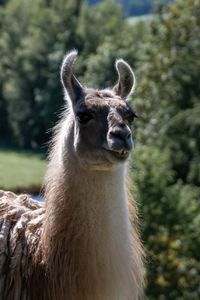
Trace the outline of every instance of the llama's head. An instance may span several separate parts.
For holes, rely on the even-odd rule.
[[[70,115],[73,120],[73,150],[80,163],[88,168],[96,169],[100,170],[110,168],[114,165],[125,162],[128,157],[133,146],[131,127],[135,116],[134,112],[128,103],[127,98],[133,90],[135,81],[133,72],[128,64],[121,59],[116,61],[116,68],[119,77],[116,85],[111,89],[98,90],[90,89],[82,86],[75,76],[73,70],[73,64],[77,55],[77,51],[71,51],[64,59],[61,70],[61,78],[66,94],[66,99],[68,103],[68,110]]]

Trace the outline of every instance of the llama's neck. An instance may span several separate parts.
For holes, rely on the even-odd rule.
[[[139,274],[134,274],[134,270],[140,262],[137,246],[135,250],[136,258],[133,257],[133,239],[129,217],[127,198],[125,184],[125,166],[118,167],[115,171],[91,171],[80,168],[71,155],[69,159],[64,153],[57,151],[57,155],[54,155],[47,185],[46,200],[46,222],[44,230],[44,256],[46,257],[48,266],[54,273],[55,278],[61,276],[58,288],[59,293],[68,294],[70,299],[98,300],[127,299],[137,299]],[[61,146],[60,150],[61,152],[66,148]],[[138,243],[137,238],[134,242]]]

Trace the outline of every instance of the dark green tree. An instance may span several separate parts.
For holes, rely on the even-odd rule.
[[[200,25],[199,21],[200,5],[198,1],[192,0],[187,1],[177,0],[175,4],[170,6],[159,13],[150,25],[150,35],[146,43],[141,47],[140,58],[137,73],[139,78],[137,93],[134,103],[140,113],[140,120],[138,120],[137,140],[139,144],[135,164],[143,173],[135,177],[137,183],[144,220],[144,234],[151,261],[149,267],[147,292],[151,299],[199,299],[200,295],[199,286],[200,274],[199,253],[200,241],[199,236],[200,220],[199,215],[200,201],[200,138],[199,103],[200,87],[199,83],[200,71],[199,53],[200,49]]]
[[[134,24],[134,26],[127,21],[123,13],[122,6],[111,0],[107,0],[89,9],[87,5],[84,6],[79,20],[78,33],[80,38],[80,42],[83,46],[82,52],[81,63],[83,76],[82,77],[83,81],[90,86],[104,88],[113,85],[115,80],[117,79],[117,75],[114,66],[116,58],[123,58],[129,62],[134,67],[137,60],[138,53],[140,46],[145,39],[146,31],[146,26],[143,22]]]
[[[0,51],[1,59],[1,69],[3,74],[2,91],[2,97],[5,99],[8,113],[9,122],[17,145],[28,148],[33,148],[46,142],[48,138],[47,131],[52,125],[56,118],[55,113],[61,105],[62,97],[62,89],[60,83],[59,69],[64,53],[77,45],[75,33],[77,20],[81,4],[81,0],[73,1],[52,1],[47,3],[42,0],[38,0],[33,2],[21,0],[11,0],[2,11],[3,19],[1,30],[2,34],[0,39],[1,47]]]

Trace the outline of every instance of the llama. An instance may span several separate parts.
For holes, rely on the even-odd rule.
[[[143,261],[143,252],[136,228],[137,219],[136,206],[130,199],[127,183],[127,160],[133,147],[132,137],[130,128],[135,116],[134,112],[126,100],[132,91],[135,83],[134,75],[129,65],[121,59],[116,61],[116,67],[118,74],[118,82],[112,89],[96,90],[83,87],[74,74],[73,66],[78,53],[74,50],[65,56],[61,70],[61,78],[65,94],[65,107],[61,120],[55,128],[54,136],[51,146],[48,169],[45,178],[44,191],[45,205],[40,204],[32,199],[27,194],[18,196],[10,192],[0,192],[0,299],[5,300],[135,300],[142,299],[144,274]]]

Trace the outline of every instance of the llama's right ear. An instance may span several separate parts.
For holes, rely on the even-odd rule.
[[[77,56],[78,53],[75,49],[65,56],[65,57],[62,64],[61,71],[61,80],[64,87],[67,92],[69,97],[72,102],[73,105],[77,103],[80,98],[82,98],[84,91],[83,87],[75,76],[73,72],[73,66]]]
[[[116,62],[115,66],[118,73],[118,80],[117,84],[113,88],[116,94],[120,96],[122,99],[126,100],[131,93],[133,93],[135,85],[135,77],[133,72],[129,64],[122,59],[118,59]]]

